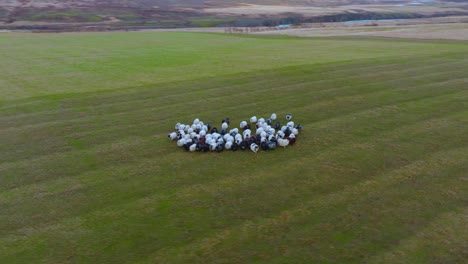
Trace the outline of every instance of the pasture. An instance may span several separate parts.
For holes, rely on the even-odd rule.
[[[467,43],[463,41],[405,40],[369,38],[304,38],[172,32],[114,32],[53,34],[1,33],[0,39],[0,263],[379,263],[460,263],[467,258],[468,138]],[[197,117],[215,123],[229,116],[235,125],[253,115],[268,117],[274,111],[281,117],[290,112],[304,128],[295,146],[268,152],[187,153],[166,138],[176,122],[189,122]]]

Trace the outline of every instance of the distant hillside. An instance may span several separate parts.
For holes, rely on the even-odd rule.
[[[238,27],[275,26],[281,24],[296,24],[324,22],[339,22],[352,20],[381,19],[402,19],[468,15],[468,3],[464,2],[459,3],[436,0],[240,0],[91,0],[1,0],[0,5],[0,29],[51,31],[103,30],[122,29],[199,27]]]
[[[134,0],[130,1],[126,0],[4,0],[0,2],[0,7],[8,8],[23,7],[44,8],[44,7],[67,8],[102,7],[122,7],[145,8],[155,8],[153,7],[166,8],[182,7],[189,8],[201,8],[219,6],[232,6],[245,4],[268,5],[288,5],[311,6],[331,6],[357,4],[398,3],[412,2],[408,0],[239,0],[241,1],[233,0]]]

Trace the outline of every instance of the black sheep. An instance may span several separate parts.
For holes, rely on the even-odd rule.
[[[278,121],[277,121],[274,126],[275,129],[277,130],[281,128],[281,123]]]
[[[238,144],[234,142],[231,147],[232,152],[233,151],[237,151],[239,147],[239,145]]]

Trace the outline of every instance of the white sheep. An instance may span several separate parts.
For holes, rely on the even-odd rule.
[[[171,141],[177,138],[177,133],[175,132],[171,132],[173,133],[168,134],[168,137],[170,140]]]
[[[288,121],[292,119],[292,114],[287,114],[286,116],[286,120],[288,120]]]
[[[262,133],[263,131],[264,133],[264,128],[263,127],[259,127],[256,131],[257,136],[258,135]]]
[[[275,113],[272,113],[271,117],[269,118],[273,121],[276,120],[277,117]]]
[[[227,143],[226,141],[225,148],[225,149],[230,150],[232,146],[233,142],[229,141]]]
[[[189,134],[191,139],[193,139],[198,135],[194,132],[192,132]]]
[[[255,153],[257,153],[259,149],[259,146],[257,144],[253,143],[250,145],[250,147],[251,151]]]
[[[278,145],[282,147],[285,147],[289,145],[289,141],[288,139],[278,138],[277,141]]]
[[[232,133],[236,134],[239,133],[239,129],[237,128],[233,128],[235,129],[231,129],[229,132],[229,134],[234,134]]]
[[[179,139],[177,142],[177,146],[179,147],[182,147],[185,143],[185,139],[181,138],[183,139]]]
[[[246,127],[247,126],[247,122],[245,121],[241,121],[240,124],[240,128],[242,129]]]
[[[250,119],[251,124],[252,123],[256,123],[257,121],[257,117],[256,116],[252,116]]]
[[[299,130],[295,128],[292,129],[292,134],[296,135],[296,137],[299,133]]]
[[[215,151],[217,146],[217,144],[215,143],[211,143],[210,145],[210,149],[211,151]]]
[[[194,152],[196,149],[197,144],[192,144],[192,146],[191,144],[189,148],[190,152]]]

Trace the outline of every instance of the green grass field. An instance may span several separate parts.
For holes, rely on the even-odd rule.
[[[0,263],[423,263],[461,263],[468,258],[466,218],[468,197],[468,93],[467,89],[468,47],[466,42],[399,40],[384,39],[259,37],[194,33],[118,32],[49,34],[2,33],[0,39]],[[228,116],[236,124],[252,115],[267,116],[274,111],[281,116],[289,112],[305,127],[295,146],[268,152],[188,153],[177,147],[166,136],[176,122],[189,122],[196,117],[215,123]]]

